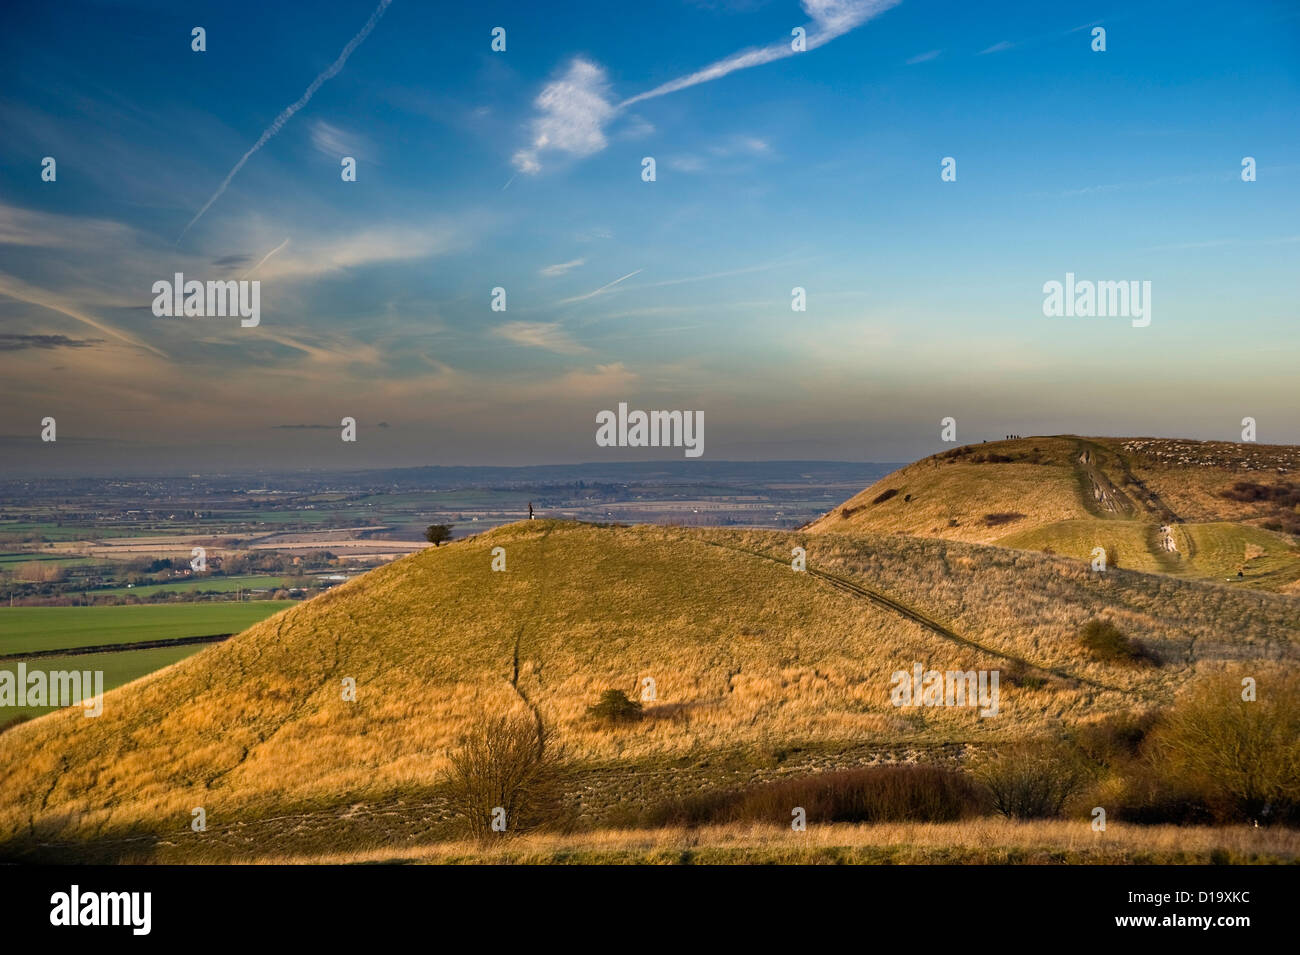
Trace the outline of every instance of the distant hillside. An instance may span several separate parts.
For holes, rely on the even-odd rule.
[[[885,532],[984,543],[1050,552],[1087,560],[1097,547],[1105,548],[1121,567],[1277,590],[1294,589],[1300,577],[1300,447],[1166,439],[1047,436],[962,446],[931,456],[888,475],[806,528],[813,533]]]
[[[189,858],[217,838],[296,812],[282,830],[342,827],[365,805],[423,808],[469,724],[480,712],[535,712],[574,763],[596,774],[581,792],[584,805],[610,799],[609,787],[641,785],[627,800],[651,800],[716,781],[724,770],[750,780],[809,747],[833,744],[836,761],[866,747],[1006,740],[1169,699],[1197,667],[1227,660],[1295,658],[1300,632],[1292,598],[1117,571],[1102,577],[1067,559],[960,543],[868,534],[845,536],[589,525],[532,520],[406,557],[256,625],[229,641],[106,695],[101,718],[64,710],[0,734],[0,857],[28,854],[72,841],[103,841],[126,853],[157,849]],[[997,669],[1004,673],[998,717],[982,720],[971,707],[897,709],[890,702],[891,673],[918,663],[937,669]],[[1081,624],[1105,614],[1164,662],[1159,668],[1096,662],[1075,640]],[[634,693],[647,676],[657,687],[643,722],[617,730],[591,723],[585,711],[609,687]],[[192,808],[205,807],[211,831],[205,839],[188,831]],[[791,550],[807,547],[808,572],[791,570]],[[356,679],[356,702],[341,699],[344,679]],[[507,570],[490,569],[495,547],[505,550]],[[639,766],[635,780],[617,767]]]

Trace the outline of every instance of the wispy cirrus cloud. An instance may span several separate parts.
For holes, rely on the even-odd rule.
[[[439,255],[461,247],[467,237],[450,225],[433,223],[425,226],[381,225],[348,234],[338,234],[317,239],[300,239],[293,242],[290,253],[276,255],[291,242],[288,238],[263,256],[260,262],[248,272],[259,271],[259,276],[265,278],[287,278],[316,276],[332,271],[380,263],[412,260]]]
[[[30,284],[17,277],[0,273],[0,295],[58,313],[88,326],[123,343],[149,352],[161,358],[167,357],[163,351],[91,314],[76,303],[69,301],[59,294]]]
[[[575,370],[544,384],[541,390],[570,398],[576,397],[607,396],[611,394],[626,394],[638,381],[640,376],[626,367],[623,361],[595,366],[593,370]]]
[[[1065,37],[1100,25],[1107,21],[1101,20],[1097,20],[1062,31],[1022,39],[1015,41],[1002,40],[979,51],[976,55],[985,55],[998,53],[1024,46]]]
[[[27,209],[0,202],[0,245],[11,245],[29,247],[50,247],[95,250],[115,247],[131,238],[133,229],[116,221]]]
[[[319,152],[336,160],[347,155],[356,158],[368,157],[369,147],[362,137],[323,120],[317,120],[311,126],[311,139],[313,147]]]
[[[578,354],[588,352],[588,348],[573,340],[558,323],[517,321],[508,323],[494,330],[494,334],[515,344],[527,347],[537,348],[561,354]]]
[[[740,51],[697,70],[614,104],[604,69],[590,60],[575,57],[564,74],[546,86],[535,102],[538,112],[531,123],[532,143],[514,154],[513,163],[518,172],[533,174],[540,172],[543,152],[561,152],[578,159],[599,152],[608,144],[604,129],[620,114],[635,104],[725,77],[732,73],[797,55],[789,37],[765,46]],[[805,51],[813,51],[897,5],[902,0],[801,0],[801,5],[811,22],[806,26]]]
[[[767,141],[755,136],[742,135],[708,146],[705,151],[710,158],[726,160],[749,159],[767,157],[771,155],[771,147]],[[682,172],[692,173],[703,172],[710,168],[709,159],[692,153],[668,157],[667,162],[670,168]]]
[[[540,275],[548,277],[555,277],[567,274],[568,272],[585,264],[585,258],[579,258],[568,262],[549,265],[544,267],[539,270]]]
[[[942,50],[932,50],[913,56],[905,61],[906,65],[915,65],[933,60],[941,56]]]

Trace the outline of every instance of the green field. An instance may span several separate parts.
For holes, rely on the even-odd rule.
[[[1198,573],[1206,577],[1233,578],[1242,563],[1246,545],[1253,545],[1264,550],[1265,554],[1246,562],[1244,571],[1246,579],[1265,586],[1286,584],[1296,579],[1300,560],[1300,550],[1290,545],[1284,536],[1258,527],[1223,522],[1186,525],[1186,530],[1191,538],[1193,561]]]
[[[94,591],[94,595],[133,595],[143,598],[161,594],[207,591],[234,593],[239,590],[285,588],[296,585],[288,578],[276,575],[249,575],[236,577],[215,577],[186,580],[170,583],[100,589]]]
[[[103,671],[103,691],[110,690],[160,669],[205,649],[205,644],[174,647],[42,658],[26,661],[27,671]],[[0,727],[19,716],[37,716],[59,708],[54,706],[35,707],[31,706],[6,706],[0,709]],[[19,661],[0,661],[0,671],[8,671],[16,674]]]
[[[52,522],[22,522],[0,521],[0,534],[12,535],[21,534],[35,534],[52,541],[80,540],[86,538],[88,531],[88,525],[75,523],[63,524]],[[158,534],[158,530],[141,527],[114,527],[94,530],[95,539],[103,539],[136,536],[146,536]],[[182,532],[173,526],[168,526],[165,532],[177,533]]]
[[[1152,536],[1159,529],[1148,522],[1136,520],[1104,520],[1084,518],[1061,521],[1010,534],[995,541],[998,546],[1043,551],[1089,561],[1095,547],[1107,548],[1117,558],[1113,563],[1119,568],[1151,573],[1179,573],[1188,569],[1173,556],[1152,550],[1159,546]],[[1181,551],[1186,551],[1185,526],[1175,526],[1175,538]]]
[[[1300,552],[1281,535],[1254,526],[1224,522],[1171,525],[1178,554],[1165,553],[1159,546],[1159,526],[1143,521],[1077,519],[1057,522],[1004,536],[995,542],[998,546],[1045,551],[1088,561],[1094,547],[1107,547],[1117,554],[1118,568],[1217,581],[1239,580],[1268,590],[1288,584],[1300,574]],[[1246,561],[1247,546],[1261,550],[1263,554]],[[1236,576],[1241,569],[1243,578]]]
[[[35,561],[40,562],[56,562],[66,566],[72,566],[88,564],[104,564],[108,561],[87,557],[70,557],[64,554],[60,554],[40,552],[11,552],[0,554],[0,569],[14,570],[18,566]]]
[[[226,633],[237,633],[296,602],[290,601],[262,601],[168,605],[12,608],[0,608],[0,654],[7,654]],[[145,653],[154,651],[130,651],[134,653]]]

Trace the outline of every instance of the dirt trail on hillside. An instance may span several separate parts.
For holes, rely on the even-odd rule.
[[[1124,485],[1133,489],[1133,497],[1119,489],[1099,464],[1100,447],[1091,442],[1080,443],[1076,463],[1083,487],[1092,487],[1092,501],[1084,503],[1097,517],[1126,520],[1143,520],[1152,522],[1145,535],[1144,546],[1159,568],[1165,573],[1177,573],[1191,555],[1180,552],[1173,526],[1182,520],[1163,503],[1160,498],[1132,473],[1122,455],[1118,455],[1118,465]]]
[[[1042,666],[963,636],[923,613],[895,599],[848,578],[809,566],[805,572],[810,576],[824,581],[837,589],[856,597],[868,600],[923,627],[938,636],[961,645],[1025,667],[1029,670],[1051,675],[1071,683],[1085,685],[1095,689],[1143,695],[1140,691],[1124,689],[1100,683],[1058,668]],[[710,541],[701,541],[709,545],[723,548],[785,565],[785,560],[756,551]]]
[[[1084,448],[1076,459],[1079,469],[1091,487],[1093,505],[1104,516],[1110,515],[1121,518],[1134,518],[1139,516],[1138,508],[1130,498],[1116,487],[1107,475],[1097,464],[1093,450]]]
[[[544,558],[546,541],[555,527],[545,528],[538,542],[538,564],[541,569],[540,574],[541,578],[535,597],[529,610],[524,616],[515,635],[512,658],[512,673],[508,681],[515,692],[533,715],[539,734],[544,734],[546,730],[540,710],[537,706],[518,685],[520,665],[520,655],[523,636],[532,622],[540,605],[545,588],[545,565]]]

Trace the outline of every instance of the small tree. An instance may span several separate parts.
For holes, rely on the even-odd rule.
[[[452,810],[468,833],[479,840],[533,829],[559,817],[562,794],[560,765],[561,757],[548,743],[547,736],[540,722],[521,714],[516,716],[482,717],[472,725],[461,748],[451,754],[448,776],[448,794]],[[494,829],[493,824],[500,817],[505,829]]]
[[[54,562],[40,561],[32,561],[23,564],[18,571],[20,580],[32,583],[55,583],[63,581],[65,577],[65,572],[61,565]]]
[[[425,533],[426,539],[436,547],[442,542],[450,540],[452,535],[452,529],[450,525],[440,524],[434,524],[427,527]]]
[[[1161,778],[1184,783],[1202,793],[1228,818],[1294,822],[1300,815],[1300,675],[1275,668],[1252,674],[1257,678],[1256,699],[1243,700],[1243,677],[1252,671],[1221,673],[1200,679],[1184,690],[1172,708],[1164,713],[1151,737],[1151,760]]]

